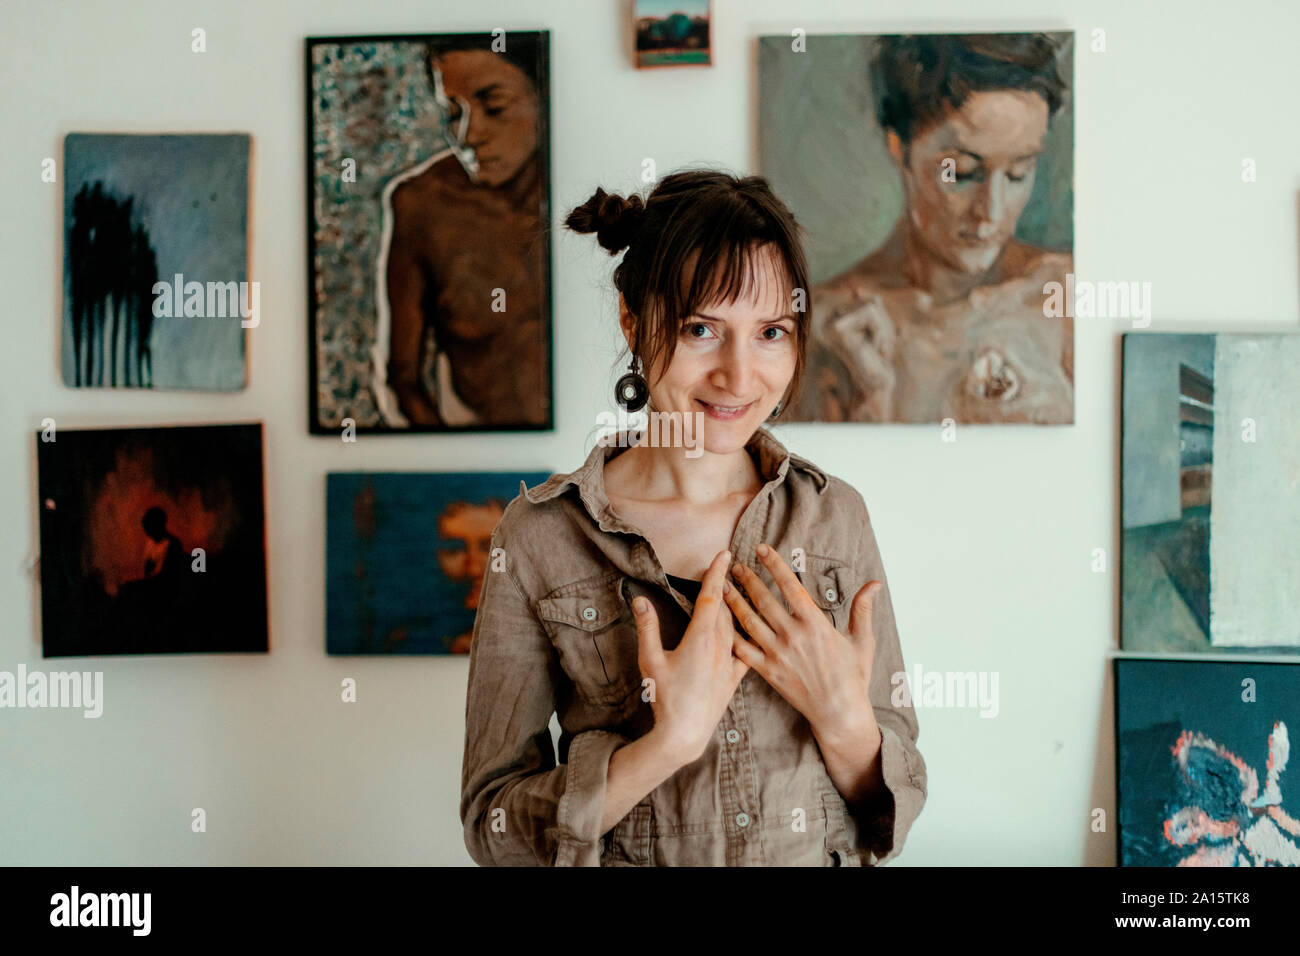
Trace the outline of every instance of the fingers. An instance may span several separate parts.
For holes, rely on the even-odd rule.
[[[793,617],[804,618],[813,613],[820,613],[813,600],[788,564],[771,548],[761,542],[757,549],[759,559],[768,570],[780,590]]]
[[[699,594],[695,601],[692,617],[711,630],[718,626],[718,614],[725,611],[723,598],[726,579],[726,571],[731,558],[731,551],[724,551],[717,554],[703,576]]]
[[[637,633],[638,654],[642,673],[659,674],[665,660],[665,653],[662,645],[657,614],[649,600],[642,596],[636,596],[633,601],[633,607]]]
[[[874,640],[872,620],[875,604],[883,588],[881,580],[870,580],[856,594],[851,604],[849,626],[849,632],[852,639],[861,644],[868,644]]]
[[[739,624],[756,645],[764,649],[770,647],[775,637],[773,630],[743,595],[739,588],[733,588],[723,596],[731,612]],[[741,580],[742,569],[750,570],[739,564],[732,569],[737,573],[737,580]],[[763,587],[762,583],[758,580],[758,586]],[[764,586],[763,590],[771,597]],[[772,604],[778,603],[772,598]],[[751,577],[757,578],[750,571]]]

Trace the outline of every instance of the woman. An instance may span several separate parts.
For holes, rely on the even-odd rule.
[[[877,118],[903,186],[904,207],[893,230],[877,250],[813,290],[813,322],[808,391],[795,402],[791,415],[798,420],[885,422],[1068,423],[1073,421],[1073,316],[1047,317],[1044,307],[1047,283],[1066,283],[1073,257],[1016,240],[1016,228],[1031,196],[1049,122],[1064,102],[1068,87],[1059,73],[1057,42],[1047,33],[880,37],[873,61],[872,86],[877,99]]]
[[[507,53],[496,53],[492,35],[460,35],[430,42],[425,63],[447,126],[456,131],[452,147],[392,179],[383,191],[384,229],[378,265],[377,339],[372,355],[376,401],[387,424],[393,427],[540,426],[549,421],[549,338],[545,298],[546,246],[537,241],[546,178],[539,143],[544,142],[538,70],[541,57],[537,39],[524,35],[510,37]],[[426,386],[425,368],[432,365],[435,391]]]
[[[614,274],[622,327],[637,370],[620,380],[619,401],[648,392],[651,414],[701,415],[703,453],[689,458],[681,447],[599,444],[578,471],[553,477],[510,502],[492,538],[494,562],[484,581],[471,648],[461,815],[469,854],[481,865],[876,865],[897,853],[926,796],[915,713],[890,706],[891,677],[904,671],[889,594],[865,505],[855,489],[787,451],[761,426],[798,387],[807,315],[793,308],[808,280],[796,224],[762,179],[691,170],[666,177],[645,202],[597,193],[566,220],[612,253],[628,250]],[[562,729],[557,767],[548,724],[554,710]]]

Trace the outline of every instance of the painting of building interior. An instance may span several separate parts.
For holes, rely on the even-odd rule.
[[[1115,661],[1119,840],[1120,866],[1300,866],[1300,813],[1289,758],[1289,732],[1300,725],[1300,673],[1293,665],[1203,661],[1168,661],[1119,658]]]
[[[922,423],[1068,424],[1074,421],[1073,306],[1045,308],[1044,289],[1069,284],[1073,271],[1073,34],[1061,33],[770,36],[759,38],[759,167],[804,226],[812,282],[810,339],[804,388],[781,417],[795,421]]]
[[[507,505],[522,489],[545,481],[550,473],[332,473],[327,476],[326,500],[326,646],[329,654],[468,654],[484,576],[494,570],[490,538]]]
[[[1184,652],[1300,651],[1300,494],[1295,493],[1300,469],[1300,436],[1293,424],[1300,419],[1300,335],[1129,333],[1123,337],[1122,467],[1121,642],[1125,651]]]

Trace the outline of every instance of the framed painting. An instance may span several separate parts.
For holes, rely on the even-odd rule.
[[[1074,416],[1073,302],[1056,309],[1048,289],[1073,287],[1073,34],[1053,33],[779,36],[759,38],[759,124],[761,169],[805,228],[811,278],[811,328],[805,386],[782,417],[797,422],[1072,424]]]
[[[634,0],[633,4],[635,57],[637,68],[672,66],[711,66],[711,0]]]
[[[481,587],[486,573],[501,572],[490,546],[492,533],[510,501],[521,492],[521,482],[529,486],[546,481],[550,473],[332,473],[327,476],[327,626],[326,645],[329,654],[469,654]]]
[[[310,405],[310,431],[334,434],[348,425],[360,432],[535,430],[552,428],[549,92],[549,33],[497,30],[492,33],[325,37],[306,40]]]
[[[1300,497],[1293,492],[1300,469],[1300,437],[1293,427],[1300,413],[1300,335],[1130,333],[1123,336],[1121,556],[1121,644],[1126,651],[1178,653],[1300,652]]]
[[[43,650],[46,657],[159,653],[264,652],[268,650],[267,601],[261,424],[235,424],[210,426],[38,431],[37,436]]]
[[[1122,658],[1115,661],[1119,859],[1122,866],[1300,866],[1300,813],[1289,765],[1289,732],[1300,723],[1300,670],[1289,664],[1245,662],[1167,661]]]
[[[63,382],[71,388],[104,387],[237,391],[246,385],[246,330],[260,324],[259,284],[248,280],[248,228],[251,137],[247,134],[126,134],[72,133],[64,141],[64,264],[61,366]]]

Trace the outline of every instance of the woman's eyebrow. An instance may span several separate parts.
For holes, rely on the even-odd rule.
[[[787,313],[771,318],[757,320],[764,323],[780,321],[788,319],[791,320],[796,320],[794,313]],[[696,314],[697,317],[727,323],[727,319],[701,312]]]
[[[985,161],[984,156],[970,150],[958,147],[957,152],[970,157],[981,163]],[[1042,154],[1042,150],[1040,149],[1022,155],[1014,158],[1011,162],[1021,162],[1030,159],[1036,158]]]

